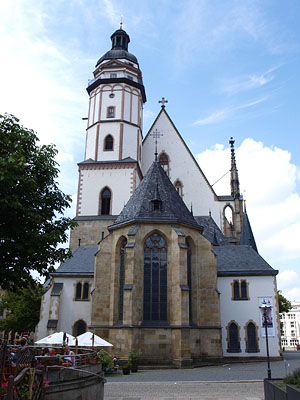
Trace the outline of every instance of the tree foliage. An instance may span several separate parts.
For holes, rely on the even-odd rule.
[[[47,276],[52,267],[55,263],[64,261],[70,254],[69,250],[56,247],[67,240],[67,230],[75,224],[70,218],[62,217],[64,210],[70,206],[71,198],[60,191],[57,181],[59,170],[55,158],[57,151],[54,145],[37,145],[38,139],[35,132],[20,125],[18,119],[11,115],[6,114],[0,117],[0,260],[1,265],[0,274],[0,286],[5,289],[15,289],[21,286],[25,286],[33,280],[31,272],[35,271],[39,274]]]
[[[32,283],[27,287],[19,289],[16,291],[5,291],[1,299],[0,308],[0,313],[5,310],[6,314],[5,318],[0,320],[0,331],[10,331],[22,333],[23,332],[32,332],[39,321],[41,297],[45,290],[40,285]]]
[[[288,300],[282,295],[280,289],[278,292],[279,309],[279,313],[282,313],[289,312],[292,308],[291,302]]]

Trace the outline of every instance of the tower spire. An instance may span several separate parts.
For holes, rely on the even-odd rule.
[[[230,169],[231,177],[230,181],[231,189],[231,196],[235,199],[239,199],[240,197],[240,191],[239,184],[238,171],[236,166],[235,151],[234,145],[235,141],[232,136],[229,141],[229,143],[231,147],[231,171]]]

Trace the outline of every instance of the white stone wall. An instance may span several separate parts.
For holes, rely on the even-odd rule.
[[[269,337],[269,352],[271,357],[275,357],[280,355],[279,338],[280,332],[278,332],[278,321],[276,317],[277,313],[275,294],[276,294],[275,279],[273,276],[240,276],[238,277],[218,277],[218,290],[220,293],[220,308],[222,332],[222,340],[223,356],[234,357],[264,357],[267,355],[266,350],[266,340],[264,336],[264,328],[261,327],[261,312],[259,308],[259,297],[272,297],[274,307],[273,314],[274,335]],[[227,353],[227,332],[226,328],[230,321],[235,321],[240,328],[240,341],[241,353]],[[245,352],[246,347],[245,334],[245,327],[248,321],[253,320],[258,327],[258,344],[260,352],[256,353],[249,353]],[[248,290],[249,300],[232,300],[232,284],[234,280],[245,280],[248,284]]]
[[[291,302],[293,308],[287,313],[282,313],[280,316],[280,321],[282,325],[282,330],[281,343],[283,348],[288,349],[295,350],[297,344],[300,344],[300,301]]]
[[[51,296],[52,287],[45,293],[42,299],[41,312],[41,318],[37,326],[35,334],[35,341],[39,340],[54,332],[58,332],[63,331],[72,334],[74,324],[79,320],[83,320],[88,326],[90,323],[90,311],[91,301],[75,301],[75,287],[77,282],[88,282],[90,286],[90,293],[93,288],[93,277],[79,277],[55,277],[55,283],[64,283],[60,296]],[[47,328],[48,319],[57,319],[58,316],[58,324],[55,330]],[[50,298],[54,299],[54,303],[59,302],[59,316],[53,315],[53,302]],[[55,309],[57,308],[55,304]]]
[[[222,211],[226,202],[220,202],[216,200],[215,195],[204,175],[200,170],[181,139],[172,125],[166,114],[162,112],[152,129],[151,133],[156,129],[163,135],[158,140],[158,154],[165,152],[169,158],[169,176],[173,185],[178,178],[183,183],[183,199],[187,207],[190,209],[192,204],[194,215],[201,216],[209,215],[209,212],[211,212],[212,217],[221,229],[223,229],[222,222]],[[142,156],[142,169],[144,175],[154,160],[155,140],[149,134],[143,143]],[[230,187],[227,192],[230,193]]]
[[[138,144],[141,140],[141,111],[142,109],[139,90],[126,84],[111,84],[107,85],[101,85],[92,92],[90,96],[89,112],[86,142],[85,160],[90,158],[97,161],[117,160],[130,157],[136,160],[138,157],[137,150]],[[104,151],[103,146],[105,138],[108,134],[112,135],[114,139],[114,147],[113,151]],[[115,114],[114,118],[107,118],[107,107],[115,107]],[[123,134],[122,131],[121,124],[123,124]],[[113,99],[109,96],[113,94]],[[99,121],[106,121],[105,123]]]
[[[132,168],[116,169],[104,169],[82,170],[81,196],[81,200],[79,204],[78,213],[79,216],[94,215],[98,215],[99,207],[99,197],[102,190],[106,186],[110,189],[112,194],[111,205],[111,215],[119,215],[125,204],[126,204],[133,192],[135,170]],[[135,184],[139,184],[138,180]]]
[[[34,340],[35,341],[39,340],[49,335],[51,333],[48,333],[49,331],[47,327],[47,323],[49,318],[50,298],[52,287],[52,285],[42,297],[41,303],[40,314],[40,320],[37,326],[36,325]]]

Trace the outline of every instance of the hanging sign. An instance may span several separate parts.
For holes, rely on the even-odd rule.
[[[275,336],[274,319],[274,310],[273,299],[270,295],[265,297],[259,297],[260,322],[261,330],[261,337],[265,337],[266,336],[265,331],[265,312],[266,314],[266,319],[268,336],[273,337]],[[267,308],[262,307],[265,303],[266,304]]]

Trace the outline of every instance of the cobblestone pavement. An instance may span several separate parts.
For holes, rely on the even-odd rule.
[[[140,383],[110,382],[105,385],[104,400],[264,400],[263,386],[263,382],[166,382]]]
[[[105,400],[204,400],[260,400],[264,399],[263,388],[263,379],[267,377],[267,363],[264,361],[257,362],[226,364],[219,366],[213,366],[190,369],[178,369],[144,370],[128,375],[124,375],[120,374],[106,377],[107,381],[105,385]],[[285,352],[283,361],[271,362],[272,378],[281,378],[300,366],[300,352]]]

